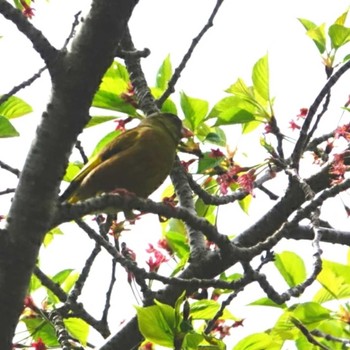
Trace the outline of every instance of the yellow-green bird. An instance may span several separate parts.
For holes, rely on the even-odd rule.
[[[100,194],[122,189],[141,197],[146,198],[160,186],[171,171],[176,153],[176,148],[183,134],[182,122],[177,116],[169,113],[156,113],[142,120],[138,126],[123,133],[109,143],[85,165],[72,181],[60,198],[61,201],[72,203],[90,198]]]

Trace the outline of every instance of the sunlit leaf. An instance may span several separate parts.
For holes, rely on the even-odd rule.
[[[265,333],[256,333],[248,336],[241,340],[234,346],[232,350],[259,350],[263,349],[276,350],[280,350],[281,348],[281,344],[276,344],[273,339],[269,334]]]
[[[248,214],[249,209],[252,199],[253,198],[251,194],[249,194],[242,199],[238,201],[240,207],[243,211],[244,213]]]
[[[325,51],[326,47],[325,24],[318,26],[314,23],[306,19],[298,18],[300,19],[298,19],[307,31],[307,35],[313,40],[319,51],[322,55]]]
[[[269,101],[270,97],[269,86],[269,72],[268,55],[266,55],[262,57],[262,58],[258,60],[254,66],[252,74],[252,78],[254,89],[254,91],[258,93],[265,101]]]
[[[162,104],[161,111],[164,112],[171,113],[177,115],[177,108],[174,102],[169,98],[165,100],[166,101]],[[151,92],[155,99],[159,99],[162,95],[163,94],[163,90],[157,87],[153,87],[152,89],[151,87]]]
[[[83,320],[79,318],[78,318],[70,317],[72,318],[64,319],[64,324],[70,334],[79,341],[82,345],[86,346],[87,341],[89,333],[89,325]]]
[[[330,300],[346,298],[350,298],[350,266],[330,261],[325,260],[323,263],[323,268],[321,272],[317,278],[318,282],[322,285],[322,289],[319,290],[314,297],[313,300],[320,303],[323,303]]]
[[[0,116],[3,116],[9,119],[17,118],[23,116],[32,112],[32,107],[21,99],[15,96],[12,96],[0,105]]]
[[[101,124],[109,121],[119,119],[119,117],[113,116],[92,116],[88,123],[85,127],[86,128],[87,128]]]
[[[304,262],[296,253],[288,251],[283,252],[275,255],[275,262],[274,260],[275,265],[289,286],[292,287],[304,281],[306,277],[306,271],[305,267]]]
[[[348,10],[346,11],[339,16],[334,23],[335,24],[344,25],[349,11]]]
[[[57,235],[63,235],[63,234],[62,230],[58,227],[55,227],[45,234],[45,235],[43,243],[44,247],[47,247],[53,240],[56,234]]]
[[[169,306],[167,307],[173,310],[165,313],[162,308],[157,305],[146,307],[136,307],[137,313],[138,325],[139,329],[143,336],[152,342],[159,345],[172,348],[174,343],[175,319],[174,309]],[[173,314],[173,318],[171,319],[171,311]]]
[[[79,162],[81,163],[74,162],[74,163],[69,162],[67,169],[66,167],[66,172],[63,179],[64,181],[71,182],[73,179],[79,172],[83,166],[83,163]]]
[[[197,129],[201,122],[203,122],[208,112],[209,105],[207,101],[187,96],[183,91],[180,95],[180,101],[182,110],[185,116],[185,122],[187,126],[193,131]]]
[[[332,47],[336,49],[337,49],[344,45],[350,41],[350,28],[348,28],[342,25],[338,24],[334,24],[329,27],[328,33],[331,40]]]
[[[331,314],[330,310],[322,306],[318,303],[314,302],[308,302],[297,305],[295,309],[293,310],[292,315],[305,325],[307,326],[309,325],[318,326],[314,324],[316,324],[320,322],[331,318]]]
[[[262,298],[257,300],[253,302],[248,304],[248,305],[257,306],[267,306],[279,308],[283,309],[287,306],[286,305],[285,303],[281,304],[278,304],[273,301],[270,299],[266,297],[264,297]]]
[[[156,86],[162,90],[166,90],[169,81],[172,75],[172,67],[170,58],[169,54],[162,63],[157,73],[156,82]]]
[[[127,102],[121,97],[113,92],[103,91],[104,90],[99,90],[95,95],[93,101],[92,106],[104,109],[112,110],[121,112],[132,116],[136,116],[137,115],[135,107],[131,105],[131,104]]]
[[[212,300],[204,299],[195,302],[191,304],[191,312],[190,314],[192,319],[197,320],[209,320],[214,317],[220,308],[221,304],[219,302]],[[239,320],[239,318],[235,317],[232,313],[225,309],[222,316],[220,316],[220,320],[221,319]]]

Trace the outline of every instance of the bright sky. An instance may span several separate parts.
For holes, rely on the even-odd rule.
[[[225,0],[213,26],[204,38],[195,52],[177,87],[178,91],[183,90],[191,96],[209,100],[212,104],[225,95],[223,91],[240,76],[249,82],[252,66],[262,56],[269,52],[272,96],[276,96],[275,111],[281,125],[285,125],[298,113],[300,108],[309,106],[325,82],[324,69],[315,46],[305,34],[305,30],[297,20],[298,17],[309,19],[319,24],[323,22],[331,23],[349,7],[350,2],[342,0],[297,0],[291,1],[269,0],[255,0],[235,1]],[[191,42],[205,23],[216,1],[190,0],[140,0],[131,22],[131,31],[136,47],[140,49],[146,47],[151,50],[151,56],[142,62],[150,85],[154,83],[157,70],[163,59],[170,54],[175,69]],[[6,93],[14,86],[33,75],[42,65],[40,58],[32,49],[31,45],[23,35],[15,32],[13,28],[0,16],[0,46],[1,54],[0,77],[0,94]],[[20,167],[33,135],[37,123],[50,95],[50,88],[47,77],[18,94],[35,108],[34,115],[14,122],[21,133],[21,137],[3,141],[0,150],[0,159],[15,167]],[[85,0],[52,0],[48,3],[41,0],[34,2],[35,14],[33,24],[39,27],[47,37],[57,48],[61,47],[70,30],[74,15],[89,2]],[[76,267],[76,250],[84,251],[86,247],[82,247],[79,243],[83,236],[79,231],[76,246],[68,246],[64,238],[58,239],[58,243],[65,252],[65,267]],[[147,242],[151,241],[152,232],[144,233],[144,223],[132,237],[127,238],[129,244],[137,251],[136,243],[143,251]],[[115,125],[108,124],[89,131],[82,139],[88,153],[95,145],[87,140],[98,139]],[[241,221],[242,227],[249,225],[255,217],[259,216],[261,208],[252,206],[252,216],[236,213],[236,223]],[[349,89],[343,82],[339,89],[339,100],[333,101],[336,108],[345,102],[349,94]],[[240,310],[235,311],[236,316],[247,318],[244,329],[240,329],[239,337],[251,332],[249,314],[242,314]],[[133,308],[129,307],[119,313],[115,321],[117,325]],[[105,283],[96,279],[92,282],[94,289],[86,298],[92,297],[96,292],[96,286]],[[52,259],[52,251],[48,250],[42,259],[43,263]],[[153,230],[155,222],[148,218],[149,222],[148,231]],[[106,263],[101,260],[100,271],[106,270]],[[339,118],[341,112],[335,108],[335,118]],[[238,141],[232,136],[232,147],[236,146]],[[0,215],[5,209],[0,200]],[[46,271],[53,273],[58,269],[52,264],[52,271]],[[119,272],[120,280],[125,277]],[[263,324],[261,330],[268,325]],[[240,231],[235,227],[234,232]]]

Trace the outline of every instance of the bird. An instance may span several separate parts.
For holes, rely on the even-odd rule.
[[[60,201],[72,204],[105,193],[121,190],[134,194],[139,197],[146,198],[154,192],[164,181],[171,171],[176,155],[176,149],[185,132],[179,117],[173,114],[159,112],[150,115],[142,120],[139,125],[122,133],[106,145],[95,155],[91,158],[73,179],[68,187],[60,197]]]

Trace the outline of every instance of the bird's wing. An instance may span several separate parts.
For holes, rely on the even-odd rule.
[[[132,129],[121,134],[116,138],[109,143],[98,153],[90,159],[80,171],[73,179],[68,187],[60,197],[61,202],[68,200],[76,190],[84,179],[91,171],[111,157],[122,151],[123,151],[133,146],[142,136],[147,127],[137,127],[139,128]]]
[[[72,181],[80,183],[84,179],[86,175],[103,162],[120,152],[129,148],[133,146],[142,135],[143,128],[138,129],[134,129],[127,131],[120,135],[109,143],[98,153],[89,160]]]

